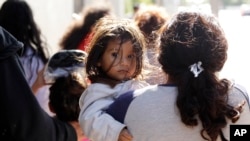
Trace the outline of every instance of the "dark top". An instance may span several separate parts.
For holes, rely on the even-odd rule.
[[[41,108],[33,94],[26,80],[24,75],[24,71],[19,60],[18,52],[22,51],[23,44],[17,40],[5,30],[0,26],[0,140],[3,141],[76,141],[77,139],[76,133],[73,127],[67,123],[58,120],[51,117],[45,112]]]

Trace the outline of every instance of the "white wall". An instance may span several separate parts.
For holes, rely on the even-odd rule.
[[[70,0],[26,0],[32,8],[35,20],[36,20],[38,25],[41,29],[42,32],[45,36],[53,52],[55,52],[58,48],[58,43],[63,34],[64,33],[72,18],[71,16],[73,12],[73,2]]]
[[[114,14],[119,17],[123,17],[125,16],[124,12],[125,14],[125,8],[124,4],[125,4],[124,0],[84,0],[84,4],[85,6],[89,4],[101,2],[103,2],[107,4],[110,4],[113,9]]]

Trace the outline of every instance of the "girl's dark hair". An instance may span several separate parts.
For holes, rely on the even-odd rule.
[[[79,112],[80,112],[79,104],[79,100],[81,95],[85,89],[85,84],[83,83],[84,81],[82,77],[73,73],[66,77],[61,77],[56,79],[55,83],[50,87],[50,93],[49,97],[50,103],[49,101],[50,106],[53,110],[53,111],[56,115],[57,118],[63,121],[78,121]]]
[[[189,126],[194,126],[198,125],[197,114],[201,122],[203,129],[201,132],[201,136],[205,139],[215,141],[220,134],[222,128],[227,125],[226,117],[235,120],[235,116],[238,111],[227,104],[229,87],[230,87],[230,82],[225,79],[219,80],[215,73],[218,72],[222,69],[227,57],[228,44],[222,29],[215,17],[197,12],[180,12],[165,26],[161,38],[161,47],[160,45],[161,52],[159,57],[159,61],[163,69],[169,76],[170,82],[176,83],[178,87],[177,106],[180,112],[182,122]],[[200,61],[203,62],[201,66],[205,69],[200,73],[198,77],[194,77],[194,75],[190,70],[189,66]],[[206,137],[205,131],[209,137]]]
[[[83,13],[83,18],[81,22],[77,23],[77,21],[74,22],[76,23],[69,27],[68,31],[65,34],[60,42],[60,47],[63,49],[77,49],[77,48],[83,39],[91,32],[91,28],[95,26],[96,22],[101,18],[111,14],[111,8],[109,7],[110,6],[97,4],[98,5],[92,5],[83,9],[82,15]]]
[[[122,44],[128,41],[132,41],[133,47],[133,49],[136,55],[136,70],[133,76],[133,78],[135,78],[141,73],[143,64],[142,62],[142,58],[143,50],[145,45],[143,36],[132,20],[126,19],[117,19],[109,17],[110,18],[107,17],[100,19],[96,26],[95,33],[91,42],[89,48],[87,48],[88,55],[86,65],[86,72],[88,76],[88,77],[92,83],[96,82],[97,79],[101,77],[106,77],[105,74],[99,66],[97,65],[106,49],[109,41],[115,39],[120,40],[120,44]]]
[[[43,62],[46,63],[48,60],[49,56],[49,52],[46,46],[47,46],[46,42],[41,40],[43,39],[42,38],[40,30],[37,26],[34,20],[32,11],[30,7],[25,1],[21,0],[8,0],[3,3],[3,4],[0,10],[0,25],[8,31],[16,38],[20,41],[24,43],[24,52],[26,52],[27,48],[27,47],[31,47],[31,49],[35,52],[34,56],[36,55],[40,56]]]

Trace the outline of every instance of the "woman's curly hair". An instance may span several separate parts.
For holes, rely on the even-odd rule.
[[[201,121],[202,127],[201,136],[205,139],[215,141],[220,134],[222,128],[226,126],[227,123],[226,118],[230,118],[233,122],[239,118],[240,110],[228,105],[228,93],[230,86],[230,82],[225,79],[219,80],[216,74],[218,72],[222,69],[227,57],[228,44],[223,31],[215,17],[199,12],[189,12],[185,11],[177,14],[164,28],[161,38],[161,53],[159,57],[159,61],[162,65],[164,71],[168,74],[171,81],[177,84],[178,88],[177,104],[181,117],[183,123],[189,126],[194,126],[198,125],[198,116]],[[194,75],[190,70],[189,66],[198,62],[202,62],[201,67],[205,69],[200,73],[198,77],[194,77]],[[209,136],[208,138],[205,133]]]

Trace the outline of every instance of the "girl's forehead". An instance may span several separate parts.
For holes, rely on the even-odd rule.
[[[111,45],[112,44],[113,45],[120,46],[128,43],[129,42],[133,43],[132,42],[132,40],[128,39],[126,40],[116,39],[112,39],[108,41],[108,44]]]
[[[107,48],[105,49],[110,50],[120,50],[121,48],[125,48],[129,46],[133,46],[133,45],[131,40],[126,40],[128,41],[121,42],[121,40],[117,39],[112,39],[114,40],[110,40],[107,45]]]

